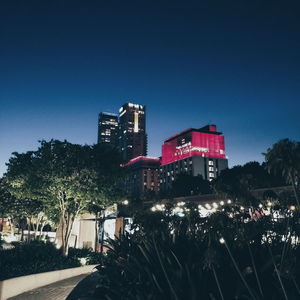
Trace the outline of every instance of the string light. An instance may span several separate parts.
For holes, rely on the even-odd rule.
[[[219,239],[219,241],[221,244],[225,244],[225,239],[223,237]]]

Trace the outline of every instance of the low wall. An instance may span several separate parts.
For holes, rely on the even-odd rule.
[[[92,271],[96,265],[89,265],[87,266],[72,268],[42,273],[35,274],[8,279],[0,282],[0,300],[5,300],[9,298],[40,287],[62,280],[84,274],[92,272]]]

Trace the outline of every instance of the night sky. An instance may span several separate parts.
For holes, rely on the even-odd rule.
[[[263,161],[262,153],[275,142],[286,137],[300,141],[300,1],[193,1],[110,1],[0,0],[0,175],[6,170],[5,164],[13,151],[22,152],[36,149],[40,139],[66,139],[72,143],[93,144],[97,139],[97,114],[102,111],[117,112],[120,106],[127,102],[147,105],[147,125],[149,156],[160,156],[162,140],[190,127],[198,128],[212,122],[224,133],[227,153],[230,166],[255,160]]]

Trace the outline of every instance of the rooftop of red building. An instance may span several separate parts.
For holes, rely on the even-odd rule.
[[[127,163],[122,165],[124,167],[128,166],[141,161],[148,162],[160,162],[160,158],[154,157],[143,156],[139,156],[137,157],[132,159],[128,162]]]
[[[220,135],[223,133],[221,132],[217,132],[217,128],[216,125],[210,124],[212,125],[207,125],[198,129],[194,128],[190,128],[183,131],[175,135],[170,137],[165,140],[164,141],[164,142],[168,142],[182,135],[186,134],[190,132],[197,132],[208,133],[213,134]]]

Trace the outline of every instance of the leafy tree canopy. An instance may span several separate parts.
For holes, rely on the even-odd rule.
[[[220,176],[213,183],[215,191],[219,193],[224,193],[232,197],[237,198],[246,202],[250,202],[249,204],[255,200],[251,194],[250,191],[254,189],[281,186],[285,185],[284,179],[278,175],[269,174],[265,168],[265,164],[261,164],[255,161],[247,163],[243,166],[236,166],[230,169],[226,169],[222,171]]]
[[[119,154],[116,150],[108,146],[102,145],[93,145],[93,146],[73,144],[66,141],[50,140],[49,142],[42,140],[37,151],[31,151],[20,154],[15,152],[7,164],[8,169],[4,179],[8,186],[11,193],[20,199],[33,199],[36,201],[41,201],[46,209],[47,216],[52,220],[58,222],[60,220],[62,236],[64,241],[63,246],[65,254],[67,254],[68,239],[71,232],[73,223],[76,217],[81,211],[85,210],[91,202],[104,207],[111,204],[122,197],[122,192],[118,189],[120,177],[122,176],[121,161]],[[31,209],[37,206],[31,205]]]
[[[194,176],[187,174],[180,174],[173,183],[171,193],[173,197],[187,196],[205,194],[209,194],[211,191],[210,185],[208,181],[203,179],[202,176]]]
[[[299,199],[299,195],[300,163],[300,142],[293,141],[288,139],[283,139],[273,145],[271,149],[270,147],[265,154],[266,166],[267,170],[272,174],[278,175],[284,178],[286,183],[292,185],[294,191],[294,195],[299,207],[300,203]]]
[[[9,183],[10,191],[15,195],[21,198],[25,198],[42,199],[51,204],[56,204],[56,200],[58,196],[63,194],[67,198],[77,199],[75,201],[100,201],[104,205],[108,203],[112,198],[116,199],[118,190],[117,184],[122,172],[120,166],[120,159],[117,151],[103,145],[83,146],[70,143],[66,141],[52,140],[48,142],[42,140],[37,151],[31,151],[20,154],[15,152],[9,161],[7,173],[5,175],[5,180]]]

